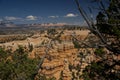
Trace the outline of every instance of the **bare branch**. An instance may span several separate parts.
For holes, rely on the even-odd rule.
[[[37,67],[36,72],[34,75],[34,79],[35,77],[38,73],[39,69],[43,68],[42,67],[42,65],[46,56],[49,54],[49,50],[51,49],[51,45],[54,40],[55,42],[55,39],[60,37],[64,30],[64,29],[59,33],[58,34],[58,35],[53,38],[50,38],[50,40],[48,44],[44,46],[46,47],[45,52],[45,53],[42,57]]]
[[[79,11],[80,13],[81,14],[88,25],[89,28],[91,32],[95,34],[97,36],[99,37],[97,38],[101,38],[100,39],[104,44],[107,49],[113,52],[115,53],[113,54],[119,53],[120,55],[120,50],[119,50],[108,44],[107,43],[106,39],[104,37],[95,26],[93,22],[87,17],[87,13],[86,15],[85,13],[81,7],[79,1],[77,0],[75,0],[76,3]],[[101,1],[102,8],[104,9],[103,3]],[[107,14],[108,16],[108,13]]]

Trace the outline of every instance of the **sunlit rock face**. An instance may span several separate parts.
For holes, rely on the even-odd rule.
[[[72,74],[70,70],[69,71],[69,66],[70,64],[76,67],[78,65],[80,65],[80,60],[82,60],[78,57],[79,51],[86,53],[86,49],[82,48],[78,50],[79,49],[76,49],[74,45],[72,40],[73,38],[73,36],[77,38],[77,40],[81,41],[85,39],[89,33],[91,31],[87,30],[65,30],[59,39],[61,40],[61,42],[57,41],[53,41],[52,44],[51,48],[48,52],[48,53],[45,57],[44,61],[42,65],[42,69],[39,70],[39,74],[46,75],[46,77],[56,77],[57,80],[60,78],[61,71],[64,74],[62,75],[64,80],[71,80],[72,78]],[[40,34],[36,33],[32,36],[30,37],[26,37],[26,39],[22,40],[13,41],[2,43],[1,42],[0,46],[6,48],[6,49],[10,48],[13,52],[14,51],[18,48],[18,45],[22,45],[25,50],[28,51],[29,49],[29,45],[32,45],[33,47],[33,49],[30,53],[29,51],[28,57],[31,58],[40,58],[45,55],[46,46],[45,48],[45,46],[52,40],[45,36],[48,36],[46,30],[44,33]],[[85,61],[90,62],[94,58],[92,57],[94,56],[90,55],[84,59]],[[87,65],[85,62],[83,65],[82,63],[82,68],[85,68],[86,64]],[[92,48],[88,49],[92,52],[89,53],[93,53],[93,49]],[[10,39],[13,37],[7,37]],[[0,40],[2,41],[2,37]],[[58,32],[60,32],[59,29]],[[19,36],[15,37],[18,38],[18,37]],[[4,37],[3,39],[5,39]]]

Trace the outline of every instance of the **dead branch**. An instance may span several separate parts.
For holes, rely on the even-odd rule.
[[[107,43],[106,39],[104,37],[99,31],[96,27],[94,23],[90,23],[93,21],[91,20],[87,17],[87,13],[86,15],[85,13],[81,6],[80,5],[79,1],[77,0],[75,0],[76,3],[79,11],[82,16],[88,25],[90,31],[96,35],[97,37],[98,35],[98,39],[99,37],[102,43],[103,41],[103,43],[107,49],[113,52],[113,54],[120,54],[120,50],[113,47],[112,45],[108,44]],[[103,10],[104,8],[103,3],[101,3]]]
[[[43,47],[46,47],[45,52],[45,53],[40,60],[40,61],[37,67],[36,72],[34,75],[34,79],[35,78],[39,71],[40,68],[41,70],[42,66],[42,65],[46,56],[49,54],[49,50],[53,47],[51,47],[53,41],[54,42],[56,38],[56,41],[58,37],[59,38],[63,32],[64,30],[64,29],[59,33],[58,34],[58,35],[53,38],[50,38],[50,42],[46,45]],[[49,37],[50,37],[50,36],[49,35]]]

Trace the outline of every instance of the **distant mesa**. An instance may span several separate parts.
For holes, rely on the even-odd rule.
[[[69,24],[63,23],[40,23],[42,24],[38,23],[26,24],[14,24],[13,22],[7,21],[0,21],[0,27],[59,27],[64,26]]]
[[[16,26],[13,22],[7,21],[0,21],[0,27],[16,27]]]
[[[34,23],[32,24],[28,24],[27,26],[40,27],[40,26],[45,27],[58,26],[58,27],[63,26],[68,24],[64,23],[44,23],[38,24],[40,23],[36,24],[38,23]]]

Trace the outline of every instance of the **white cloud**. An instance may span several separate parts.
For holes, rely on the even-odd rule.
[[[50,16],[47,18],[58,18],[60,16]]]
[[[25,18],[28,20],[37,20],[37,17],[35,16],[30,15]]]
[[[65,16],[63,17],[77,17],[78,15],[71,13],[69,13]]]
[[[6,20],[11,20],[9,21],[21,19],[16,17],[11,16],[7,16],[3,18]]]

